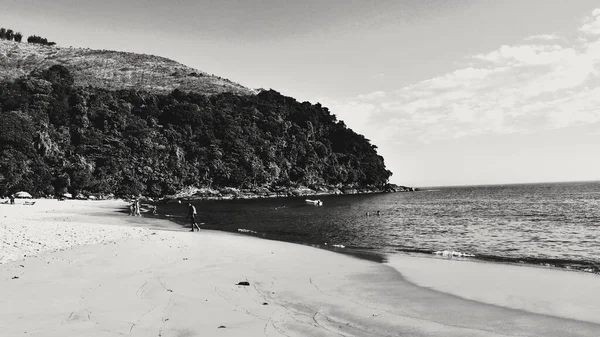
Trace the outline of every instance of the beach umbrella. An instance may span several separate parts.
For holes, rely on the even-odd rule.
[[[16,193],[15,192],[15,197],[20,198],[32,198],[32,195],[27,192],[21,191]]]

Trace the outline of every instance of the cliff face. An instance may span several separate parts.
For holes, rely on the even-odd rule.
[[[62,65],[72,74],[75,86],[85,87],[89,86],[111,90],[134,89],[157,93],[167,93],[176,89],[201,93],[210,95],[228,92],[240,95],[251,95],[257,92],[230,81],[186,66],[172,60],[157,56],[104,50],[96,50],[77,48],[65,48],[0,40],[0,80],[14,80],[29,74],[33,71],[43,71],[54,65]]]
[[[273,91],[264,91],[257,94],[224,92],[143,90],[125,85],[126,89],[114,90],[102,85],[81,85],[84,75],[65,66],[55,65],[46,69],[36,69],[26,76],[0,82],[0,194],[25,190],[35,195],[72,194],[103,194],[160,196],[173,193],[188,186],[202,186],[218,189],[228,187],[278,193],[283,189],[310,187],[313,191],[383,189],[391,174],[385,167],[383,159],[367,139],[349,129],[325,108],[318,104],[302,103]]]

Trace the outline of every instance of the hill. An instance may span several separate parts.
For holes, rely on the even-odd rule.
[[[228,92],[240,95],[251,95],[257,92],[230,81],[189,67],[172,60],[157,56],[104,50],[96,50],[77,48],[67,48],[0,40],[0,80],[14,80],[29,74],[33,71],[43,71],[54,65],[62,65],[74,76],[74,86],[102,88],[111,90],[134,89],[152,92],[168,93],[176,89],[207,94],[216,94]]]
[[[384,189],[392,173],[385,168],[384,160],[365,137],[354,132],[321,105],[297,101],[271,90],[252,95],[227,92],[184,91],[140,90],[124,80],[122,89],[106,88],[101,81],[84,82],[85,76],[62,65],[54,65],[45,70],[40,68],[44,61],[30,61],[14,56],[29,46],[18,46],[5,53],[9,60],[21,59],[24,63],[16,70],[4,65],[13,74],[35,64],[36,69],[28,75],[0,82],[0,195],[24,190],[38,196],[61,194],[67,191],[75,195],[101,194],[162,196],[175,193],[187,187],[252,189],[266,193],[308,187],[315,190],[351,189]],[[139,56],[110,52],[90,52],[96,62],[102,63],[122,56],[132,60]],[[176,65],[173,61],[147,56],[138,57],[168,65]],[[64,49],[48,49],[48,53],[56,51],[64,56]],[[87,64],[91,62],[71,60],[69,64]],[[41,56],[38,50],[30,56],[35,60]]]

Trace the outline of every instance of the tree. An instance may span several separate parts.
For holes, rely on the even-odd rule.
[[[27,42],[29,43],[33,43],[51,46],[57,44],[54,42],[50,42],[45,38],[35,35],[32,35],[27,38]]]
[[[14,41],[19,42],[19,44],[22,40],[23,34],[19,32],[16,32],[14,35]]]
[[[7,29],[5,36],[5,39],[11,41],[13,40],[14,36],[14,31],[11,29]]]
[[[32,141],[33,127],[28,119],[21,115],[14,112],[0,112],[0,149],[7,148],[14,148],[20,150],[20,152],[25,152],[31,148]]]
[[[4,28],[0,28],[0,39],[5,39],[6,37],[6,29]]]

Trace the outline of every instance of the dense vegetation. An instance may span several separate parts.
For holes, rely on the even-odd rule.
[[[23,37],[23,34],[19,32],[14,32],[12,29],[0,28],[0,40],[6,40],[10,41],[21,42]],[[32,43],[45,45],[52,46],[57,43],[49,41],[45,38],[39,36],[33,35],[27,38],[27,43]]]
[[[318,104],[302,103],[271,90],[254,95],[237,95],[226,93],[209,96],[176,90],[168,94],[161,94],[130,90],[115,91],[74,85],[73,75],[63,66],[56,65],[47,70],[33,72],[27,77],[0,83],[0,195],[24,189],[35,195],[53,195],[68,191],[75,194],[112,193],[119,195],[165,195],[187,186],[235,187],[248,188],[258,187],[321,186],[383,186],[392,174],[385,167],[383,159],[367,139],[349,129],[325,108]]]
[[[21,42],[23,35],[19,32],[15,32],[11,29],[0,28],[0,40],[7,40],[12,41]]]
[[[27,42],[30,43],[34,43],[51,46],[55,45],[57,43],[49,41],[45,38],[39,37],[41,36],[32,35],[27,38]]]

